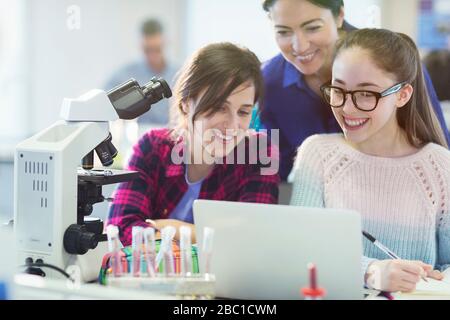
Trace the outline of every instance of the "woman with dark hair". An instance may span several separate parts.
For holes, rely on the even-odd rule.
[[[268,138],[260,134],[253,134],[248,131],[253,107],[262,95],[263,83],[259,61],[255,54],[248,50],[229,43],[210,44],[199,50],[186,65],[178,78],[174,91],[173,118],[172,128],[153,130],[146,133],[135,146],[128,169],[139,172],[139,178],[132,181],[121,184],[116,192],[110,211],[108,223],[119,227],[121,241],[125,246],[131,243],[132,226],[153,226],[157,231],[168,225],[190,227],[195,242],[192,207],[194,200],[201,199],[265,203],[275,204],[278,200],[278,156],[266,143]]]
[[[281,53],[265,63],[262,68],[264,78],[265,90],[264,107],[261,113],[261,124],[267,129],[279,129],[280,145],[280,177],[285,181],[291,171],[297,148],[309,136],[320,133],[335,133],[341,130],[330,109],[320,96],[320,85],[331,81],[331,62],[336,42],[345,34],[356,29],[344,21],[344,0],[264,0],[263,6],[273,24],[276,42],[280,49]],[[426,70],[424,72],[426,83],[433,107],[448,142],[448,131],[443,117],[441,108]]]

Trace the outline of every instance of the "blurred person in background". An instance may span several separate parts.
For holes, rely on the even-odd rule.
[[[152,77],[162,77],[172,87],[175,81],[175,76],[178,70],[178,67],[169,62],[165,55],[165,48],[166,40],[162,24],[157,19],[148,19],[142,25],[140,30],[141,42],[141,48],[143,55],[140,59],[122,67],[114,73],[105,86],[107,91],[123,83],[131,78],[135,79],[142,85],[147,84]],[[125,121],[119,120],[113,123],[111,129],[114,144],[118,146],[124,153],[119,155],[115,162],[116,168],[122,168],[123,164],[127,162],[131,154],[131,147],[143,133],[153,128],[157,128],[166,127],[169,122],[169,110],[171,99],[163,99],[152,106],[151,110],[141,116],[136,120]]]
[[[450,101],[450,51],[446,50],[433,50],[425,57],[424,62],[429,72],[431,78],[439,100],[442,101]]]
[[[169,86],[172,87],[176,73],[178,68],[169,62],[165,55],[165,43],[164,30],[162,25],[157,19],[149,19],[144,22],[141,27],[141,46],[143,54],[142,58],[123,67],[113,74],[105,86],[108,90],[132,78],[135,79],[142,85],[148,82],[153,76],[161,77],[168,82]],[[166,126],[169,121],[169,106],[170,100],[163,99],[152,107],[152,110],[138,118],[138,124],[157,126]]]
[[[439,100],[441,101],[441,105],[443,110],[444,116],[447,126],[450,126],[450,50],[433,50],[425,57],[424,62],[428,70]]]

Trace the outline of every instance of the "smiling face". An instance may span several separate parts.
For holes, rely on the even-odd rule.
[[[305,75],[311,75],[319,72],[325,68],[329,68],[335,44],[339,37],[338,30],[343,24],[343,13],[337,18],[334,17],[331,10],[317,6],[305,0],[277,0],[270,10],[270,17],[274,26],[276,41],[285,59],[295,66],[299,71]]]
[[[228,97],[222,106],[219,106],[218,110],[210,114],[201,114],[196,117],[193,128],[190,129],[190,136],[195,138],[191,143],[196,151],[202,150],[202,152],[206,152],[211,157],[216,159],[225,157],[240,143],[245,136],[246,131],[249,127],[252,115],[252,109],[254,105],[255,93],[255,88],[252,82],[246,82],[235,89]],[[204,91],[200,96],[190,102],[187,111],[189,123],[192,123],[192,118],[195,112],[195,108],[204,93]]]
[[[397,132],[401,130],[398,124],[396,116],[397,108],[404,106],[408,102],[411,97],[413,89],[410,85],[407,85],[397,93],[381,98],[375,110],[368,112],[362,111],[356,108],[349,94],[344,105],[342,108],[333,108],[334,115],[342,129],[347,140],[359,147],[366,146],[395,137]],[[377,67],[373,62],[369,52],[360,48],[356,48],[345,49],[339,53],[333,65],[333,76],[332,85],[347,90],[365,90],[378,92],[382,92],[387,89],[398,83],[400,79],[395,79],[395,76],[384,71]]]

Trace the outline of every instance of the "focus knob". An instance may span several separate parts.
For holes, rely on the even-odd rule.
[[[98,240],[97,235],[93,233],[88,231],[84,225],[71,224],[65,232],[63,240],[64,248],[69,254],[76,254],[81,255],[85,254],[88,250],[96,248],[98,244]]]

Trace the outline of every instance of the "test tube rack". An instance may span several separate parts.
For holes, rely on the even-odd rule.
[[[179,298],[186,299],[213,299],[215,296],[215,279],[214,275],[208,274],[195,274],[188,277],[177,275],[170,277],[162,275],[158,275],[155,277],[134,277],[130,275],[126,275],[119,277],[108,276],[105,285],[118,288],[141,290],[144,290],[155,293],[172,295]]]

